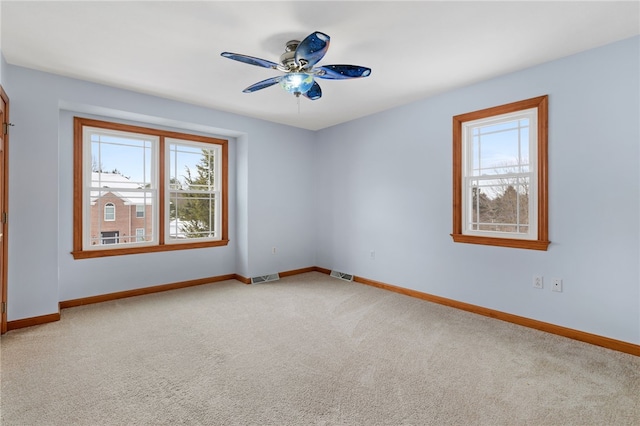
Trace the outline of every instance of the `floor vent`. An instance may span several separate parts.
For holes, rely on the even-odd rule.
[[[279,280],[279,275],[280,274],[276,273],[275,274],[271,274],[262,276],[254,277],[251,278],[251,284],[256,284],[268,282],[275,281]]]
[[[344,273],[333,270],[332,270],[329,276],[347,281],[353,281],[353,275],[351,274]]]

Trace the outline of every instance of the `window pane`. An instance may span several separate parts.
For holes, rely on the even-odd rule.
[[[122,175],[129,179],[130,183],[140,187],[150,187],[152,182],[152,140],[137,138],[133,136],[126,136],[107,134],[103,134],[95,132],[91,135],[91,149],[92,171],[96,172]]]
[[[215,222],[215,210],[217,194],[205,194],[194,192],[190,193],[182,192],[171,192],[170,209],[170,220],[169,229],[170,239],[176,240],[198,238],[217,238]]]
[[[90,245],[94,246],[105,244],[128,244],[137,242],[153,240],[153,224],[151,220],[151,212],[155,203],[154,191],[144,190],[138,191],[126,190],[126,188],[105,188],[101,190],[91,191],[91,197],[92,203],[90,207],[91,222],[90,227]],[[149,214],[140,218],[136,216],[136,203],[140,203]],[[144,229],[144,239],[137,238],[136,229]],[[114,232],[118,234],[118,238],[112,238]],[[110,233],[105,240],[105,232]]]
[[[528,119],[520,119],[497,124],[474,127],[470,150],[472,175],[477,176],[497,174],[528,172],[529,153],[529,128]]]
[[[168,147],[169,165],[169,211],[168,230],[169,240],[176,242],[181,240],[202,239],[217,239],[221,237],[217,228],[218,222],[216,207],[219,203],[218,181],[218,148],[204,144],[190,143],[183,141],[171,140]]]
[[[480,231],[509,232],[526,234],[529,230],[529,177],[513,177],[496,179],[474,179],[470,180],[470,198],[469,203],[471,207],[468,212],[468,229]]]
[[[216,185],[215,178],[216,172],[215,168],[216,162],[216,149],[209,149],[199,146],[172,143],[169,145],[170,157],[170,189],[177,190],[182,190],[213,191]]]

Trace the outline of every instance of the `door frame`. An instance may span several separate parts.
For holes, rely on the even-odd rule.
[[[4,210],[0,214],[0,232],[4,235],[1,242],[2,254],[2,270],[0,274],[0,301],[2,304],[0,326],[0,334],[6,333],[7,329],[7,281],[8,251],[8,222],[7,218],[9,194],[8,187],[8,175],[9,158],[8,154],[9,142],[9,97],[0,84],[0,97],[4,103],[4,119],[0,131],[7,132],[3,135],[3,140],[4,146],[2,158],[3,164],[3,176],[4,184],[1,186],[0,197],[2,197],[2,205]]]

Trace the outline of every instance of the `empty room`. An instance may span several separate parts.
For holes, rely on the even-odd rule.
[[[0,1],[0,262],[1,316],[0,357],[0,424],[14,425],[637,425],[640,421],[640,1]]]

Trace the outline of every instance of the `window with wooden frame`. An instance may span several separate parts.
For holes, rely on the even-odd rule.
[[[76,117],[74,121],[74,216],[73,255],[75,259],[220,246],[228,244],[227,185],[228,140]]]
[[[548,95],[463,114],[453,117],[453,238],[455,242],[539,250],[546,250],[549,244],[548,238],[547,151]]]

